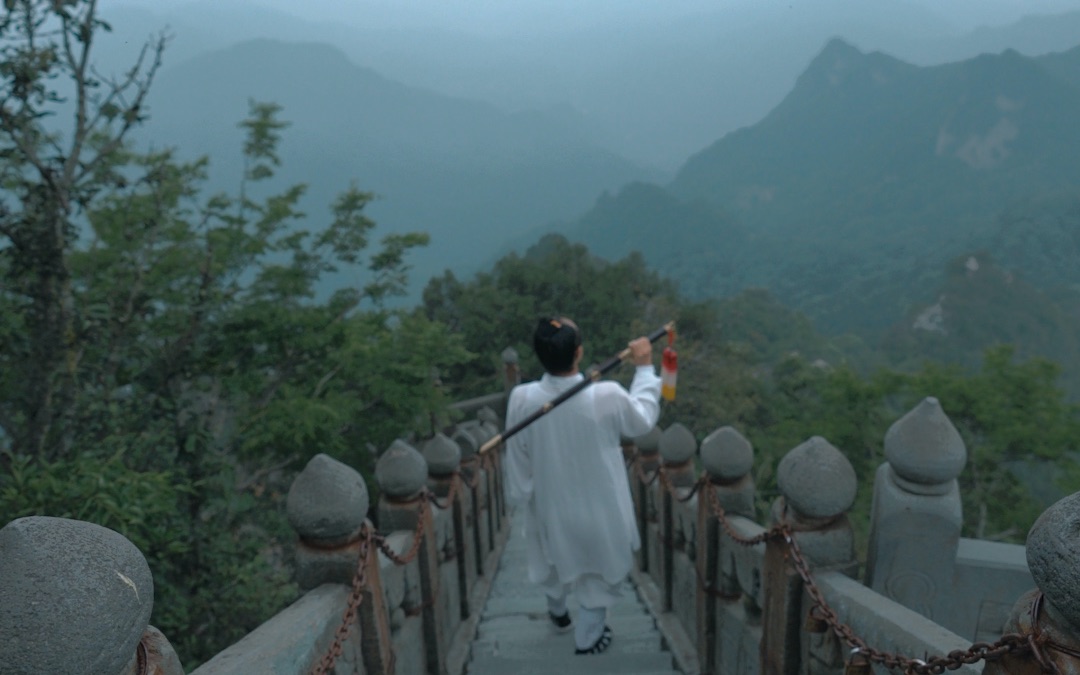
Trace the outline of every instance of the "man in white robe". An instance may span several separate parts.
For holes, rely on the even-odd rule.
[[[653,367],[651,343],[644,336],[630,343],[631,358],[636,368],[629,392],[616,382],[602,381],[589,386],[508,440],[506,462],[509,498],[524,516],[529,580],[540,585],[547,598],[552,623],[561,630],[571,628],[566,603],[568,592],[573,592],[579,604],[575,633],[576,653],[583,654],[603,652],[613,639],[606,623],[607,610],[618,600],[618,588],[632,568],[634,551],[641,547],[619,438],[646,434],[658,422],[661,381]],[[534,348],[546,371],[541,380],[514,387],[508,402],[507,427],[511,427],[584,378],[579,368],[583,353],[580,331],[571,320],[561,318],[540,320],[534,336]]]

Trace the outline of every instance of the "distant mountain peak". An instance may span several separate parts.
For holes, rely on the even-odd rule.
[[[863,82],[868,81],[880,85],[891,81],[897,71],[910,66],[892,57],[879,52],[864,52],[846,40],[840,37],[834,37],[828,41],[799,78],[796,88],[841,87],[853,82]]]

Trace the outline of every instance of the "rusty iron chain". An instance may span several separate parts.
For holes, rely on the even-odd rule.
[[[678,502],[683,503],[687,502],[692,499],[706,480],[704,474],[694,483],[687,493],[680,495],[678,491],[680,488],[674,485],[671,478],[662,463],[657,469],[657,473],[663,486]]]
[[[421,498],[417,521],[411,547],[405,554],[399,555],[390,547],[385,537],[381,535],[375,538],[377,546],[395,565],[402,566],[406,565],[413,561],[419,552],[424,536],[425,524],[429,503],[428,497],[424,494]]]
[[[427,495],[431,503],[443,510],[450,508],[453,504],[457,496],[462,479],[459,471],[455,471],[452,475],[451,480],[451,486],[446,497],[440,498],[433,492],[428,491]]]
[[[375,538],[375,534],[365,521],[361,538],[358,560],[345,612],[329,649],[311,671],[312,675],[324,675],[332,670],[337,658],[341,656],[344,641],[356,617],[357,612],[363,599],[363,591],[367,584],[367,571],[368,559],[371,549],[371,544]]]
[[[639,479],[646,487],[649,487],[658,480],[660,473],[660,468],[659,466],[653,471],[651,475],[647,475],[639,462],[636,466],[636,472]]]
[[[470,472],[470,478],[465,481],[466,486],[475,491],[479,485],[481,470],[491,461],[486,454],[482,456],[474,456],[461,462],[462,468],[467,468]]]
[[[426,490],[419,497],[419,510],[411,547],[404,555],[398,555],[389,545],[385,536],[374,531],[366,521],[362,528],[358,560],[345,612],[329,649],[311,671],[311,675],[324,675],[332,671],[335,662],[342,654],[344,641],[356,616],[363,599],[363,591],[367,585],[367,567],[373,544],[387,556],[395,565],[404,566],[413,561],[418,554],[424,538],[425,524],[430,507],[429,502],[434,501],[434,496]],[[453,487],[449,498],[455,497]]]
[[[783,541],[787,547],[787,557],[802,580],[805,588],[813,603],[811,610],[815,619],[823,621],[833,633],[853,649],[853,653],[891,669],[903,669],[904,675],[939,675],[948,670],[955,670],[963,665],[998,659],[1006,655],[1034,651],[1040,665],[1046,668],[1044,657],[1039,653],[1035,634],[1026,636],[1016,633],[1005,634],[994,643],[976,642],[966,650],[954,650],[943,656],[932,656],[925,659],[916,659],[879,650],[869,646],[850,626],[842,622],[836,612],[830,607],[815,580],[809,565],[794,536],[794,530],[787,524],[778,524],[754,537],[743,537],[736,532],[727,519],[712,481],[706,483],[705,488],[709,496],[712,513],[728,536],[735,542],[744,546],[752,546],[771,540]],[[1038,606],[1032,610],[1037,614]],[[1058,645],[1045,645],[1054,648]]]
[[[149,662],[148,651],[145,643],[146,637],[145,635],[140,640],[136,647],[136,675],[147,675],[149,667]]]

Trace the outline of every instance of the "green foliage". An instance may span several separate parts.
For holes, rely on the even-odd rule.
[[[827,338],[816,332],[806,317],[783,306],[765,291],[749,291],[722,301],[688,303],[672,291],[669,283],[640,267],[634,277],[646,295],[624,294],[626,264],[642,265],[636,256],[608,264],[591,256],[584,247],[550,236],[521,257],[512,254],[497,263],[493,272],[462,283],[449,274],[430,283],[425,293],[427,315],[443,320],[477,354],[507,343],[518,348],[528,377],[540,374],[528,342],[537,313],[567,313],[584,323],[591,312],[606,311],[610,325],[597,336],[614,352],[648,315],[677,318],[680,369],[677,399],[662,406],[661,426],[677,422],[687,425],[699,439],[721,426],[733,425],[751,440],[755,448],[755,474],[762,508],[777,495],[775,466],[788,451],[812,436],[824,436],[850,459],[860,483],[852,517],[862,543],[867,535],[874,474],[884,460],[883,441],[889,426],[926,396],[937,396],[965,440],[970,458],[960,481],[964,501],[965,535],[1019,541],[1051,496],[1080,486],[1072,461],[1080,414],[1057,386],[1058,368],[1043,359],[1018,360],[1010,347],[998,346],[986,350],[980,370],[931,363],[913,364],[904,372],[883,367],[857,337]],[[479,359],[466,365],[486,374],[469,394],[491,387],[493,367]],[[1042,466],[1062,476],[1048,491],[1038,481]],[[584,335],[589,352],[599,351],[589,344],[595,334],[586,329]]]
[[[409,252],[428,241],[423,233],[392,234],[368,251],[374,223],[363,212],[372,197],[354,186],[333,203],[328,224],[312,222],[297,208],[306,186],[273,186],[282,122],[276,104],[252,102],[249,118],[240,125],[246,136],[239,194],[204,196],[208,159],[181,163],[172,149],[143,152],[128,145],[125,132],[141,119],[140,105],[157,65],[133,73],[134,99],[119,85],[96,84],[81,58],[53,60],[49,49],[76,49],[63,35],[79,34],[87,64],[91,38],[100,25],[91,2],[51,3],[31,1],[18,4],[22,13],[68,12],[55,18],[67,33],[34,35],[41,41],[3,48],[10,61],[0,72],[0,86],[20,104],[0,111],[4,211],[0,211],[0,468],[0,520],[34,514],[81,518],[112,527],[140,546],[151,566],[157,590],[153,621],[168,636],[191,668],[252,629],[296,595],[286,552],[294,536],[284,518],[284,498],[293,473],[317,452],[325,452],[368,472],[371,458],[367,445],[383,446],[401,434],[431,432],[433,414],[447,407],[435,370],[457,366],[471,356],[443,326],[418,315],[384,309],[384,301],[406,289]],[[78,117],[69,146],[40,126],[56,97],[50,89],[59,75],[74,85]],[[359,286],[324,295],[315,292],[322,275],[345,268],[369,273]],[[43,25],[31,21],[19,25],[32,33]]]
[[[466,348],[478,355],[446,379],[459,383],[456,394],[482,394],[500,385],[498,365],[491,355],[508,346],[518,351],[526,378],[537,376],[543,371],[532,352],[531,341],[537,319],[544,315],[567,316],[575,320],[582,331],[586,347],[585,363],[599,362],[624,348],[631,337],[649,332],[672,318],[674,292],[671,285],[646,268],[641,256],[634,254],[612,264],[594,256],[581,244],[572,244],[558,235],[547,235],[523,256],[511,254],[498,261],[491,272],[478,274],[472,281],[461,282],[451,272],[432,280],[424,290],[423,312],[429,319],[446,324],[451,331],[460,335]]]

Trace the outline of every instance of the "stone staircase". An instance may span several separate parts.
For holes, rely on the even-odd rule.
[[[512,521],[512,530],[499,564],[490,594],[482,614],[466,671],[470,675],[676,675],[673,656],[664,646],[662,635],[631,584],[628,581],[619,604],[609,612],[608,625],[612,628],[614,639],[607,651],[598,655],[574,655],[573,631],[558,635],[549,622],[545,600],[537,587],[527,581],[525,569],[525,544],[519,517]],[[571,598],[570,605],[571,616],[575,616],[577,607]]]

